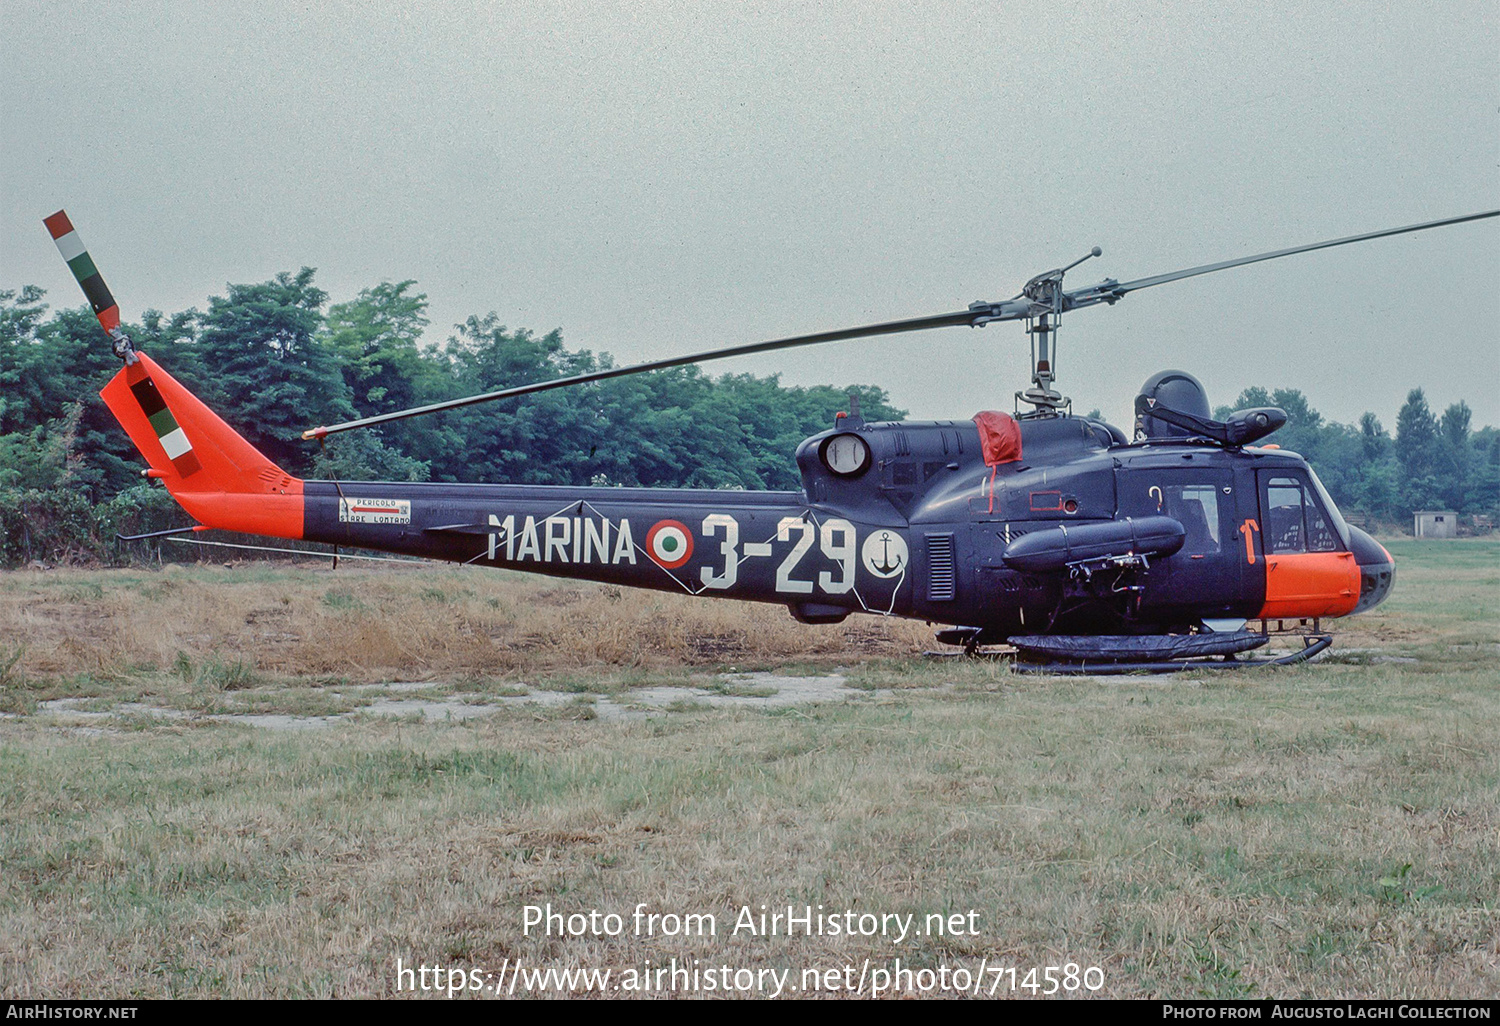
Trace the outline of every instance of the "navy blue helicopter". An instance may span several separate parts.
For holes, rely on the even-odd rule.
[[[1180,370],[1153,375],[1137,396],[1132,436],[1101,420],[1071,414],[1071,402],[1055,389],[1051,356],[1061,315],[1168,282],[1295,254],[1500,215],[1492,211],[1316,243],[1134,280],[1064,289],[1065,273],[1101,251],[1031,279],[1013,299],[939,315],[754,343],[537,383],[306,431],[309,440],[413,416],[688,364],[781,349],[942,327],[1024,320],[1032,340],[1032,387],[1016,393],[1016,413],[985,411],[966,421],[866,422],[855,404],[796,450],[802,489],[788,492],[300,480],[276,466],[133,344],[120,328],[119,310],[64,212],[44,219],[124,365],[100,394],[148,463],[145,476],[161,480],[196,524],[181,531],[220,529],[668,591],[781,604],[804,623],[837,623],[853,613],[918,618],[943,626],[937,639],[969,652],[1007,642],[1019,651],[1018,668],[1091,673],[1213,665],[1244,666],[1306,659],[1332,643],[1321,621],[1370,610],[1389,595],[1396,571],[1391,555],[1364,531],[1347,523],[1311,468],[1299,455],[1259,442],[1287,421],[1278,408],[1242,410],[1216,421],[1200,382]],[[1273,626],[1299,638],[1303,648],[1273,659],[1238,658],[1268,642]]]

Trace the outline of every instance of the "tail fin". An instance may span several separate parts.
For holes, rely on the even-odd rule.
[[[204,526],[298,540],[303,536],[303,480],[292,477],[252,446],[192,394],[144,354],[136,353],[136,360],[126,365],[99,394],[151,467],[148,475],[162,479],[175,499]]]

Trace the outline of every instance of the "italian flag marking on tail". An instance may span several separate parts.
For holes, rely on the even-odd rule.
[[[649,531],[646,538],[647,552],[651,559],[665,569],[674,569],[683,565],[690,559],[693,549],[692,534],[683,523],[673,520],[664,520],[655,524]]]
[[[130,381],[130,389],[155,432],[169,459],[180,476],[185,478],[201,469],[201,465],[186,434],[178,424],[149,375],[136,364],[140,375],[139,379]]]
[[[118,306],[65,212],[60,210],[43,220],[62,256],[72,271],[105,332],[110,334],[120,328],[120,316]]]

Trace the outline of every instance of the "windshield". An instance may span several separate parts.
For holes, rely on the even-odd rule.
[[[1346,551],[1352,549],[1349,527],[1319,478],[1315,471],[1309,466],[1308,473],[1319,500],[1330,517],[1344,545]]]

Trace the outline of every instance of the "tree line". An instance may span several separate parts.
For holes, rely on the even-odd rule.
[[[799,483],[792,455],[802,438],[831,426],[831,416],[855,392],[868,419],[902,419],[879,386],[786,388],[774,377],[709,373],[686,367],[552,391],[332,437],[319,447],[299,439],[306,428],[613,366],[609,354],[567,348],[557,330],[543,335],[502,325],[494,314],[468,317],[442,344],[423,343],[428,302],[413,281],[382,282],[347,302],[331,304],[309,267],[255,284],[231,284],[202,311],[145,311],[139,323],[124,326],[134,341],[266,454],[294,475],[319,478],[796,489]],[[160,487],[142,483],[140,458],[96,393],[119,367],[87,306],[50,312],[41,289],[31,286],[0,293],[0,563],[118,556],[113,535],[178,526],[184,519]],[[1308,457],[1341,507],[1389,525],[1409,524],[1412,509],[1438,507],[1493,515],[1500,504],[1500,431],[1471,428],[1468,405],[1458,402],[1437,417],[1418,388],[1410,394],[1391,436],[1370,412],[1356,426],[1327,422],[1296,389],[1251,388],[1242,393],[1235,407],[1275,405],[1288,411],[1289,423],[1273,440]]]

